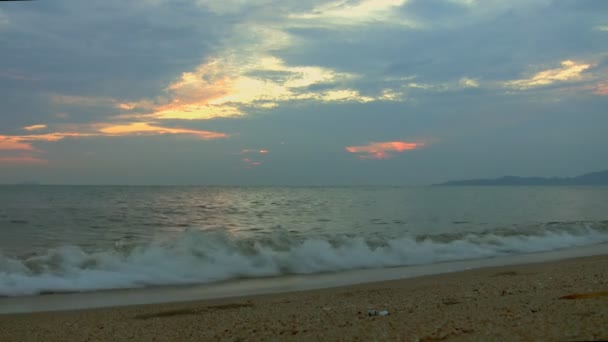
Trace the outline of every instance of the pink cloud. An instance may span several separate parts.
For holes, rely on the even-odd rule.
[[[349,146],[344,149],[351,153],[358,154],[360,159],[374,159],[383,160],[392,158],[394,153],[399,153],[420,148],[424,146],[424,143],[420,142],[391,141],[390,141],[388,142],[373,142],[366,145],[356,146]]]
[[[8,154],[0,155],[0,165],[13,164],[47,164],[46,160],[31,156],[30,153],[37,153],[42,152],[32,146],[30,142],[26,141],[20,137],[16,136],[4,136],[0,135],[0,151],[7,151]]]
[[[595,86],[594,94],[599,95],[608,96],[608,82],[603,82],[605,83],[600,83]]]
[[[0,135],[0,150],[18,150],[31,151],[35,150],[30,143],[24,142],[20,137],[14,136],[6,136]]]
[[[260,166],[262,163],[258,161],[255,161],[249,158],[243,158],[242,161],[246,164],[245,167],[248,168],[252,168],[258,166]]]
[[[260,156],[265,155],[269,153],[269,150],[263,149],[244,149],[240,151],[242,155],[251,155],[251,154]],[[246,157],[241,160],[245,163],[245,168],[251,168],[262,165],[262,162],[255,160],[249,157]]]

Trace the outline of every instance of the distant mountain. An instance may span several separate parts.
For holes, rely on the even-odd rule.
[[[576,186],[582,185],[586,186],[603,185],[608,185],[608,170],[603,171],[584,174],[576,177],[565,177],[567,178],[553,177],[548,178],[542,177],[528,177],[506,176],[494,179],[477,179],[454,181],[450,181],[443,183],[435,184],[441,186],[519,186],[542,185],[553,185]]]

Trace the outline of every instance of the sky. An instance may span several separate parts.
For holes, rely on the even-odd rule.
[[[329,1],[307,0],[154,0],[122,1],[39,0],[0,3],[0,184],[33,181],[52,184],[207,185],[421,185],[457,179],[497,177],[505,175],[572,176],[608,167],[608,0],[349,0]]]

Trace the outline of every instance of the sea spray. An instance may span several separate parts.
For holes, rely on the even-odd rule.
[[[190,229],[164,240],[143,243],[118,241],[111,249],[91,250],[76,246],[65,246],[48,249],[34,255],[19,256],[0,254],[0,296],[32,295],[53,292],[73,292],[169,285],[200,284],[232,279],[329,272],[356,269],[414,265],[547,251],[608,242],[608,229],[605,222],[565,222],[557,224],[552,223],[507,229],[497,229],[478,232],[462,232],[451,234],[405,236],[383,236],[377,233],[366,237],[340,234],[303,237],[295,234],[279,233],[262,238],[240,237],[222,229],[206,230]]]

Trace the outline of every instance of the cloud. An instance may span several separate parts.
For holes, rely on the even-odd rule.
[[[417,181],[468,153],[472,159],[458,165],[474,173],[488,151],[525,140],[526,135],[538,138],[539,147],[551,132],[562,131],[540,127],[526,113],[534,112],[536,117],[565,114],[549,124],[582,127],[584,119],[600,118],[606,94],[604,31],[593,27],[607,24],[596,0],[593,6],[555,1],[445,0],[258,0],[198,0],[194,1],[148,0],[129,2],[110,0],[99,4],[59,0],[31,2],[31,6],[8,6],[6,12],[12,23],[2,36],[3,66],[0,75],[0,101],[6,114],[0,122],[1,134],[25,134],[2,144],[20,148],[1,155],[24,153],[54,161],[76,159],[82,151],[94,151],[100,166],[84,165],[92,182],[100,172],[111,183],[110,171],[126,164],[158,163],[149,154],[136,151],[185,149],[170,157],[179,162],[191,158],[190,148],[206,158],[191,162],[199,170],[217,167],[218,179],[246,183],[256,180],[236,177],[226,171],[233,167],[262,162],[273,166],[257,174],[272,182],[297,179],[333,182],[326,163],[339,175],[333,181],[340,182],[362,170],[347,171],[358,158],[396,158],[374,172],[394,173],[393,166],[409,164],[412,176],[402,176],[405,182]],[[401,151],[375,146],[373,152],[361,137],[376,137],[381,145],[386,137],[447,136],[451,143],[399,158]],[[558,63],[566,59],[595,66],[579,73],[580,80],[541,73],[568,69]],[[169,164],[160,162],[157,168],[147,167],[145,174],[163,173],[155,181],[170,179]],[[205,130],[230,133],[233,138],[210,144],[198,140],[214,137]],[[538,74],[560,88],[560,93],[531,81]],[[73,181],[66,170],[47,170],[48,177]],[[534,150],[550,159],[558,148],[549,144]],[[492,130],[496,122],[520,122],[520,128]],[[582,150],[579,168],[600,159]],[[365,177],[386,179],[366,172],[352,183],[366,182]],[[46,155],[28,152],[23,148],[45,149]],[[44,122],[46,129],[22,130]],[[288,149],[273,145],[280,140],[289,142]],[[258,152],[261,147],[273,148],[267,156]],[[30,76],[41,79],[35,82],[19,81]],[[523,92],[510,90],[531,88],[541,91]],[[567,97],[559,106],[550,101]],[[195,175],[193,181],[212,179]],[[465,149],[457,139],[471,143]],[[565,116],[579,109],[581,115]],[[584,132],[576,141],[590,137]],[[600,134],[592,136],[604,143]],[[188,120],[207,120],[205,124]]]
[[[16,150],[31,151],[36,150],[28,143],[23,141],[20,137],[12,136],[8,136],[0,135],[0,150]]]
[[[43,124],[35,124],[37,125],[32,125],[23,127],[23,129],[29,131],[33,131],[37,130],[46,129],[47,127],[47,125]]]
[[[474,79],[464,77],[466,78],[461,78],[459,81],[459,85],[464,88],[478,88],[480,85],[478,81]]]
[[[42,134],[31,134],[8,136],[0,136],[0,149],[13,149],[32,150],[26,146],[30,142],[54,142],[69,138],[106,137],[126,136],[133,135],[137,136],[146,135],[190,135],[205,140],[228,138],[228,134],[210,131],[185,128],[167,127],[160,126],[149,122],[128,122],[130,123],[116,124],[105,123],[83,124],[61,125],[72,130],[61,131]],[[37,126],[43,126],[47,129],[46,125],[34,125]],[[27,141],[27,144],[22,143]]]
[[[276,49],[289,47],[292,42],[292,36],[280,29],[261,27],[257,25],[245,25],[244,29],[248,37],[235,37],[236,45],[228,47],[218,53],[216,57],[196,67],[193,71],[183,72],[178,79],[164,89],[168,100],[155,106],[149,114],[135,114],[134,117],[162,120],[172,119],[203,120],[218,118],[243,116],[251,109],[265,110],[278,107],[282,103],[292,101],[334,102],[343,102],[362,103],[387,99],[386,93],[375,96],[362,95],[359,91],[348,86],[349,82],[358,79],[359,75],[353,73],[341,72],[328,68],[311,65],[289,65],[282,59],[272,54]],[[129,110],[135,109],[140,101],[118,103],[119,108]],[[154,101],[144,101],[148,106]]]
[[[100,134],[91,133],[65,132],[51,132],[53,133],[39,134],[32,134],[26,135],[12,136],[11,138],[17,139],[18,141],[33,142],[39,141],[42,142],[56,142],[68,138],[78,138],[96,136]]]
[[[47,134],[35,134],[15,136],[4,136],[0,135],[0,151],[4,150],[9,152],[9,155],[0,156],[0,164],[47,164],[48,160],[37,157],[37,155],[44,153],[44,151],[33,146],[32,143],[37,142],[54,142],[62,140],[68,137],[76,137],[91,136],[90,134],[74,133],[49,133]]]
[[[41,151],[33,147],[30,142],[24,140],[19,137],[11,136],[6,136],[0,135],[0,153],[0,165],[7,164],[43,164],[47,162],[46,160],[32,156],[32,154],[40,153]]]
[[[132,102],[126,101],[121,102],[116,100],[115,107],[124,111],[132,111],[136,110],[141,111],[147,111],[151,110],[155,108],[160,104],[165,103],[167,100],[163,97],[159,97],[155,100],[145,99],[137,101],[130,101]]]
[[[540,87],[562,82],[577,81],[582,79],[582,73],[591,67],[591,64],[581,63],[570,60],[561,61],[561,67],[542,71],[535,74],[528,78],[514,80],[506,82],[504,86],[523,90],[536,87]]]
[[[376,159],[381,160],[393,158],[393,153],[399,153],[420,148],[424,146],[424,143],[420,142],[392,141],[387,142],[373,142],[366,145],[356,146],[349,146],[345,148],[347,152],[353,153],[358,155],[360,159]]]
[[[602,26],[597,26],[596,25],[595,30],[600,31],[608,32],[608,25],[600,25]]]
[[[146,122],[132,122],[121,124],[111,124],[105,123],[74,125],[67,125],[65,126],[72,127],[73,131],[61,131],[42,134],[8,135],[0,135],[0,150],[16,152],[21,152],[25,151],[35,153],[42,153],[43,151],[32,146],[32,143],[39,142],[55,142],[70,138],[110,137],[129,136],[177,135],[190,135],[202,140],[229,138],[228,134],[217,132],[184,128],[166,127],[159,126]],[[5,163],[16,163],[20,162],[27,163],[36,163],[44,160],[28,155],[17,154],[2,158]],[[45,125],[34,125],[23,128],[29,131],[33,131],[48,127]]]
[[[242,160],[245,165],[246,168],[251,168],[262,165],[262,162],[258,161],[255,161],[250,158],[243,158]]]
[[[99,129],[100,132],[108,136],[140,135],[164,135],[169,134],[192,135],[204,140],[226,138],[229,136],[223,133],[200,130],[181,128],[174,128],[155,126],[153,124],[144,122],[136,122],[120,125],[113,125]]]
[[[259,157],[269,154],[269,150],[263,149],[243,149],[241,152],[242,155],[256,155]],[[242,160],[243,164],[244,162],[246,168],[251,168],[262,165],[262,162],[257,159],[253,159],[253,157],[246,157],[242,158]]]
[[[380,96],[379,97],[380,100],[385,101],[400,102],[404,102],[405,100],[405,96],[403,92],[388,88],[384,88],[386,89],[383,89]]]
[[[594,94],[608,96],[608,82],[603,82],[605,83],[600,83],[595,86]]]
[[[386,23],[396,23],[412,27],[417,26],[415,22],[406,20],[403,16],[398,15],[398,8],[407,2],[407,0],[372,0],[350,1],[339,0],[331,2],[315,7],[310,12],[291,14],[288,18],[307,21],[308,26],[324,26],[333,25],[348,26],[381,22]],[[295,23],[301,25],[305,23]]]
[[[35,75],[42,75],[49,84],[44,88],[60,93],[85,94],[101,96],[118,97],[125,95],[132,97],[154,96],[167,80],[181,70],[191,67],[198,62],[230,32],[232,27],[240,18],[235,17],[230,19],[215,15],[192,1],[141,0],[127,3],[119,0],[110,0],[97,4],[67,0],[58,0],[49,2],[35,1],[22,6],[0,6],[12,23],[2,37],[3,66],[16,70],[26,70]],[[39,56],[44,56],[42,63]]]

